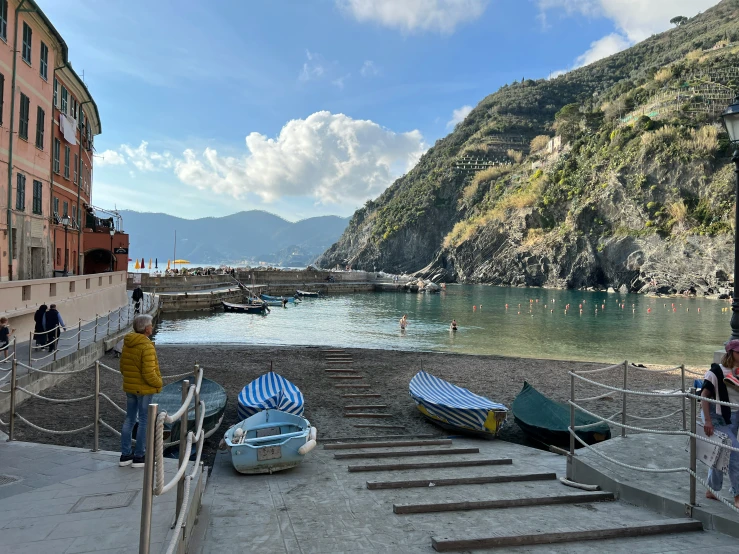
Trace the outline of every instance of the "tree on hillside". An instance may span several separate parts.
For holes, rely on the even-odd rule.
[[[678,26],[682,25],[688,21],[688,18],[684,16],[675,16],[677,17],[673,17],[670,21],[670,23],[676,25],[674,26]]]
[[[582,116],[579,104],[575,103],[571,103],[566,105],[556,113],[554,127],[557,133],[562,136],[564,142],[570,142],[574,137],[580,128],[580,124],[582,120]]]

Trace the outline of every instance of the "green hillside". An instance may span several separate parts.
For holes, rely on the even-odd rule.
[[[355,214],[343,236],[319,260],[322,266],[351,262],[356,267],[415,272],[447,280],[515,285],[623,287],[627,290],[714,291],[733,267],[733,175],[727,138],[717,118],[739,90],[739,0],[725,0],[717,6],[660,35],[656,35],[623,52],[551,80],[528,80],[508,85],[482,100],[463,122],[425,154],[415,168]],[[547,144],[554,136],[562,145]]]

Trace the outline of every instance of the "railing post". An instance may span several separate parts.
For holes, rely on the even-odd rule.
[[[683,431],[687,430],[687,425],[686,402],[686,398],[684,395],[686,391],[685,384],[685,365],[681,363],[680,369],[681,367],[681,392],[683,393],[682,400],[682,427]]]
[[[77,351],[79,351],[81,346],[81,318],[79,318],[78,328],[77,347]]]
[[[626,359],[623,363],[623,386],[624,392],[622,394],[622,408],[621,421],[622,425],[621,430],[621,434],[622,438],[626,438],[626,428],[625,428],[627,416],[627,394],[625,391],[627,389],[628,377],[628,362]]]
[[[146,451],[143,481],[141,518],[139,544],[139,554],[149,554],[150,550],[151,523],[152,515],[153,491],[153,483],[155,460],[155,428],[158,408],[158,404],[149,404],[148,409],[148,417],[146,439]]]
[[[575,451],[575,405],[574,407],[575,399],[575,378],[574,374],[570,374],[570,427],[569,431],[570,437],[570,450],[567,462],[567,479],[573,479],[572,468]]]
[[[96,360],[95,367],[95,386],[94,409],[94,442],[92,451],[97,453],[99,446],[99,430],[100,408],[99,404],[100,392],[100,362]]]
[[[97,343],[97,336],[98,318],[98,314],[96,314],[94,330],[94,338],[93,342]]]
[[[112,315],[112,311],[109,311],[107,317],[107,332],[106,337],[110,336],[110,324]]]
[[[17,359],[16,349],[17,347],[17,337],[14,336],[13,339],[13,360]],[[29,360],[29,366],[30,364],[30,358]]]
[[[9,436],[8,441],[14,441],[15,418],[16,396],[16,388],[17,366],[17,360],[13,359],[11,369],[10,392],[10,405],[9,428]]]
[[[118,331],[121,331],[122,327],[122,315],[121,310],[119,307],[118,314]]]
[[[29,365],[32,365],[32,360],[33,362],[32,355],[32,351],[34,336],[34,331],[30,331],[29,346]]]
[[[181,418],[179,444],[179,460],[178,467],[181,467],[189,457],[190,453],[185,451],[185,447],[187,442],[188,420],[189,406],[186,410],[185,415]],[[176,505],[175,524],[179,517],[179,513],[184,495],[184,476],[178,483],[177,488]],[[183,380],[182,385],[182,404],[185,403],[189,390],[190,383],[189,380]]]
[[[697,453],[696,425],[697,413],[697,403],[695,399],[691,397],[689,399],[691,407],[690,412],[690,431],[692,435],[690,437],[690,468],[691,472],[690,479],[690,496],[689,501],[691,507],[696,505],[696,476],[697,463],[696,459]],[[697,390],[692,386],[689,390],[690,394],[695,395]]]
[[[58,324],[55,328],[54,348],[54,352],[53,359],[56,362],[60,344],[60,339],[62,331],[61,330],[59,325]]]
[[[196,430],[199,419],[200,413],[200,391],[196,388],[194,395],[195,409],[194,418],[194,424]],[[196,387],[198,383],[198,377],[200,366],[196,363],[194,367],[195,383]]]

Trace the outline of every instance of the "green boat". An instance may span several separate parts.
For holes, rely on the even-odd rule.
[[[514,400],[511,409],[515,421],[519,426],[529,437],[538,442],[563,448],[569,448],[570,438],[568,429],[570,422],[570,409],[569,405],[552,400],[541,393],[526,381],[522,390]],[[599,425],[576,431],[577,436],[585,442],[590,445],[609,439],[611,435],[610,426],[602,421]],[[597,419],[575,410],[575,426],[598,423]],[[576,441],[575,446],[580,448],[580,443]]]

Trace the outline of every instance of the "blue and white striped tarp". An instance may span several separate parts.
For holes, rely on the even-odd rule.
[[[485,425],[490,412],[507,412],[507,408],[502,404],[496,403],[486,398],[473,393],[467,389],[459,387],[420,370],[412,379],[409,386],[409,393],[421,411],[432,418],[456,427],[483,432],[492,431]]]
[[[238,397],[238,416],[241,421],[267,408],[276,409],[299,416],[303,416],[304,406],[304,398],[298,387],[275,372],[271,371],[256,379],[243,388]]]

